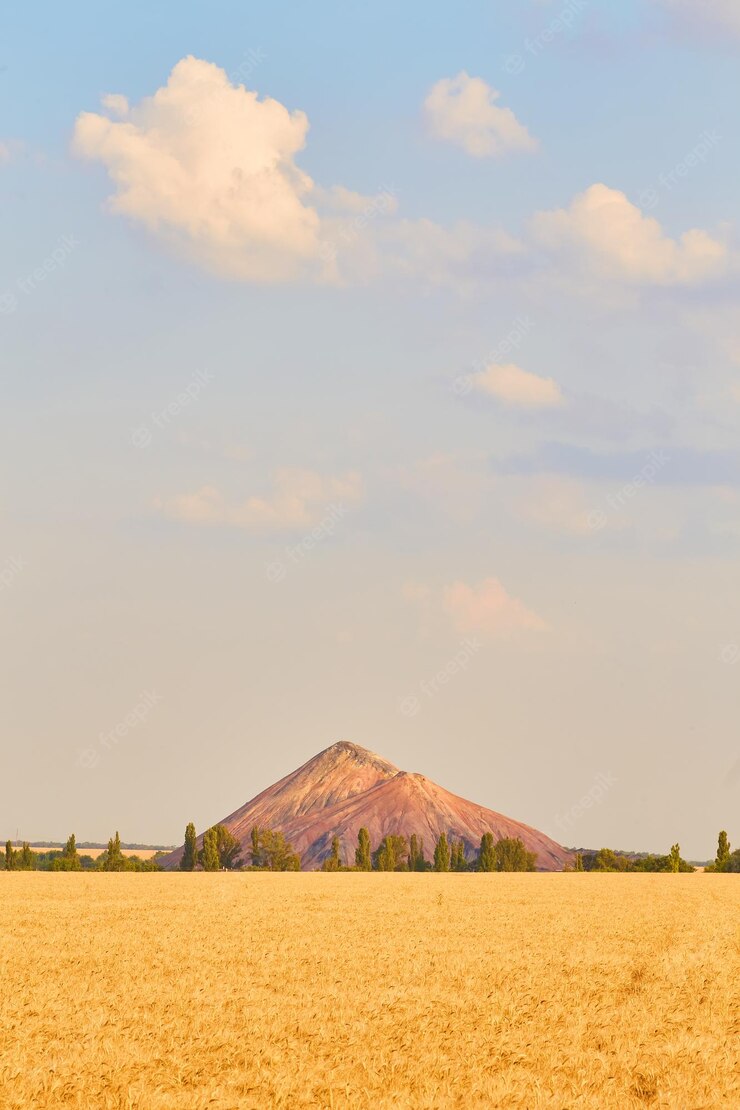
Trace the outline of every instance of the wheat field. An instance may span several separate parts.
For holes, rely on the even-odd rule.
[[[666,1107],[692,1110],[740,1106],[740,926],[740,882],[736,876],[576,874],[427,875],[405,874],[79,874],[3,873],[0,877],[0,1105],[4,1109],[50,1107],[198,1110],[207,1108],[392,1107]]]

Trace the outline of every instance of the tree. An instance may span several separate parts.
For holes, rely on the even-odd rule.
[[[76,843],[76,838],[73,832],[68,838],[62,853],[62,857],[68,866],[64,869],[73,870],[81,870],[82,866],[77,850]]]
[[[283,834],[269,829],[256,828],[252,833],[252,845],[251,854],[252,860],[258,859],[260,863],[252,865],[264,869],[275,871],[300,871],[300,858],[293,850],[291,844],[286,841]]]
[[[408,867],[410,871],[421,872],[427,870],[427,863],[424,856],[424,844],[423,837],[417,837],[416,834],[412,834],[410,839],[409,848]]]
[[[7,839],[5,853],[5,870],[12,870],[16,869],[17,854],[14,850],[11,841]]]
[[[492,872],[497,870],[496,863],[496,853],[492,833],[488,832],[481,837],[481,844],[478,856],[477,866],[477,870],[483,872]]]
[[[669,866],[669,870],[674,873],[678,873],[681,866],[680,847],[678,843],[672,845],[668,859]]]
[[[332,851],[330,856],[322,862],[322,871],[332,872],[336,872],[340,870],[341,863],[340,858],[340,842],[339,837],[335,835],[332,839]]]
[[[122,853],[120,836],[117,830],[114,838],[109,839],[107,850],[99,858],[96,869],[112,872],[118,872],[127,870],[126,860]]]
[[[225,825],[218,823],[215,827],[217,849],[220,867],[229,870],[239,869],[242,865],[241,852],[241,844]]]
[[[535,871],[536,854],[527,851],[524,844],[520,838],[502,838],[495,844],[496,871],[516,872]]]
[[[731,846],[726,831],[723,830],[719,833],[717,853],[715,863],[715,871],[723,871],[727,870],[731,854]]]
[[[358,834],[358,846],[355,852],[355,861],[356,865],[360,870],[367,871],[372,870],[372,855],[370,838],[367,828],[361,827]]]
[[[197,863],[197,841],[195,825],[191,822],[186,825],[183,854],[180,861],[180,870],[185,871],[194,871]]]
[[[382,841],[374,856],[375,869],[379,871],[386,871],[407,870],[408,845],[405,837],[398,835],[388,835]]]
[[[574,871],[579,872],[584,872],[583,860],[583,856],[580,852],[575,854],[574,865]]]
[[[36,869],[36,855],[31,849],[28,842],[24,842],[18,858],[18,869],[27,871]]]
[[[443,831],[439,837],[436,844],[434,854],[434,868],[435,872],[448,872],[450,868],[450,852],[446,835]]]
[[[201,860],[204,870],[209,872],[213,872],[220,869],[220,863],[218,849],[218,840],[215,828],[210,828],[204,835],[201,856]]]
[[[606,848],[601,848],[594,857],[593,870],[598,871],[616,871],[621,870],[618,857],[613,850]]]
[[[300,871],[300,859],[282,833],[264,829],[262,836],[261,843],[267,866],[271,871]]]
[[[467,870],[467,862],[465,856],[465,848],[464,841],[462,839],[452,842],[450,856],[450,870],[454,872],[459,872]]]
[[[260,844],[260,831],[258,827],[254,826],[251,832],[251,846],[250,853],[251,863],[253,867],[260,868],[263,866]]]

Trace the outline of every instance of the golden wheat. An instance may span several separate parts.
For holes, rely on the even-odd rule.
[[[330,1107],[558,1107],[667,1107],[682,1110],[739,1106],[740,881],[737,876],[569,874],[546,875],[270,874],[1,874],[0,879],[0,1104],[4,1110],[57,1107],[157,1110]]]

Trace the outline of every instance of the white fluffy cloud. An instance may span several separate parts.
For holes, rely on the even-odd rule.
[[[514,150],[530,151],[536,148],[537,142],[517,119],[511,109],[499,107],[496,103],[501,94],[481,78],[469,76],[464,70],[452,78],[441,79],[430,90],[424,102],[425,114],[430,131],[436,138],[452,142],[460,146],[469,154],[475,157],[499,156]]]
[[[456,581],[443,590],[443,609],[452,621],[457,631],[464,634],[477,632],[503,634],[521,630],[542,630],[547,627],[545,622],[522,602],[508,594],[499,580],[495,578],[487,578],[477,586],[472,586],[462,581]]]
[[[342,477],[324,477],[312,471],[286,468],[275,472],[272,495],[250,497],[240,503],[230,503],[217,488],[206,486],[191,494],[182,495],[156,503],[167,518],[197,525],[224,525],[262,532],[284,531],[311,528],[321,520],[328,507],[357,502],[362,497],[362,484],[360,476],[353,471]]]
[[[727,248],[720,242],[713,239],[703,230],[693,229],[686,232],[677,240],[667,237],[656,218],[646,216],[621,192],[600,184],[595,184],[575,197],[569,208],[536,213],[531,222],[531,232],[536,243],[559,257],[568,258],[598,276],[631,282],[664,285],[693,284],[721,272],[727,260]]]
[[[295,156],[304,146],[309,123],[303,111],[291,112],[270,97],[263,100],[242,86],[234,87],[220,67],[190,56],[177,63],[163,88],[130,109],[123,96],[111,93],[103,99],[107,110],[122,119],[115,121],[105,115],[86,112],[77,117],[73,147],[80,156],[102,161],[117,188],[109,206],[171,241],[195,259],[221,274],[246,280],[273,281],[291,279],[309,267],[322,268],[318,213],[304,201],[314,183],[295,165]]]
[[[474,390],[495,397],[506,404],[514,407],[535,408],[557,407],[563,404],[563,394],[553,378],[545,378],[524,370],[514,364],[491,364],[480,372],[473,375],[471,379]]]

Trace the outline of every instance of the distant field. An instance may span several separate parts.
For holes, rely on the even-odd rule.
[[[158,850],[156,849],[122,849],[122,854],[127,857],[134,856],[143,859],[148,859],[154,856]],[[78,853],[80,856],[87,855],[96,860],[107,849],[103,848],[83,848],[78,846]],[[40,845],[35,845],[30,849],[37,853],[52,851],[61,851],[62,847],[50,845],[48,846]]]
[[[740,1106],[740,995],[740,877],[730,875],[506,874],[62,874],[4,872],[0,874],[0,1103],[5,1110],[60,1107],[147,1110],[222,1110],[319,1107],[404,1108],[667,1108],[679,1110]]]

